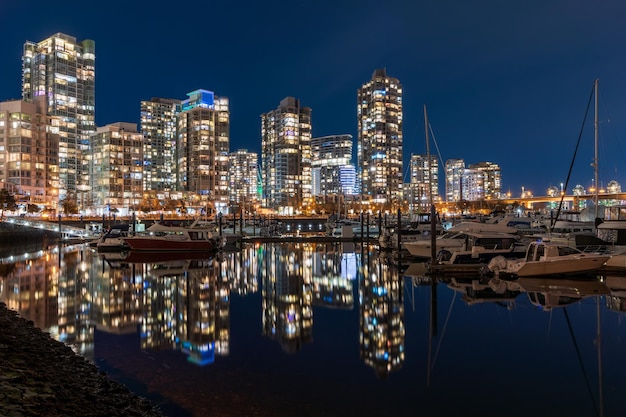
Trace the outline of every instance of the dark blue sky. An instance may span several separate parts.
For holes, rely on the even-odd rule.
[[[519,194],[522,186],[538,195],[566,180],[594,79],[600,78],[600,182],[618,180],[626,190],[626,3],[622,0],[528,0],[520,2],[489,0],[433,0],[241,1],[149,2],[129,0],[85,1],[2,0],[0,7],[0,31],[4,55],[0,68],[0,100],[21,98],[21,56],[24,41],[39,41],[57,32],[96,41],[96,123],[100,125],[120,121],[139,122],[139,101],[153,97],[186,98],[186,93],[202,87],[231,100],[231,149],[260,150],[260,114],[276,108],[283,97],[294,96],[313,109],[313,136],[349,133],[356,139],[356,90],[370,78],[375,69],[385,67],[389,75],[400,79],[404,89],[404,145],[406,162],[411,153],[425,153],[423,105],[427,106],[430,121],[442,159],[463,158],[468,164],[491,160],[502,165],[504,190]],[[593,176],[593,111],[588,119],[569,188],[578,183],[590,187]]]

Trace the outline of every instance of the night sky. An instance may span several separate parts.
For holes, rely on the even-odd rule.
[[[1,0],[0,5],[0,29],[3,51],[0,72],[0,101],[21,98],[21,58],[24,41],[40,41],[58,32],[96,42],[96,122],[98,126],[120,121],[139,123],[140,101],[154,97],[186,99],[186,93],[201,88],[229,98],[231,108],[231,148],[260,152],[260,114],[275,109],[283,97],[294,96],[313,110],[313,136],[348,133],[357,138],[356,91],[380,67],[402,82],[404,93],[404,138],[405,172],[410,153],[425,153],[423,108],[426,104],[437,147],[431,145],[432,154],[438,149],[442,160],[461,157],[467,164],[489,161],[502,165],[503,190],[519,196],[522,187],[542,196],[548,187],[565,182],[581,130],[582,138],[569,185],[591,186],[594,153],[593,106],[586,121],[584,117],[595,78],[600,79],[600,184],[617,179],[626,190],[626,2],[622,0],[528,0],[519,2],[490,0],[280,1],[85,1]]]

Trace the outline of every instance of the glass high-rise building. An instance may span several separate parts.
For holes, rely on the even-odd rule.
[[[438,189],[439,185],[438,170],[438,161],[436,155],[430,155],[430,159],[426,154],[412,154],[410,161],[410,182],[406,191],[405,189],[405,198],[408,202],[410,208],[428,212],[430,205],[432,194],[432,201],[436,202],[439,200]]]
[[[24,45],[22,63],[22,99],[31,102],[39,98],[44,98],[46,115],[57,117],[59,138],[58,158],[59,174],[59,198],[63,199],[66,195],[74,193],[89,182],[89,160],[82,155],[90,155],[90,135],[96,131],[95,120],[95,43],[92,39],[78,42],[76,38],[62,33],[57,33],[39,42],[27,41]]]
[[[446,190],[446,202],[453,202],[460,201],[466,193],[462,190],[465,184],[463,184],[465,169],[465,163],[463,159],[448,159],[445,164]]]
[[[174,191],[176,186],[176,113],[176,106],[182,102],[176,99],[154,98],[141,102],[141,131],[144,137],[144,191]]]
[[[301,106],[300,101],[293,97],[286,97],[280,103],[277,109],[261,115],[262,158],[263,206],[275,209],[279,209],[286,214],[290,214],[296,211],[311,198],[311,108]]]
[[[354,176],[350,178],[349,172],[354,172],[354,167],[351,163],[353,146],[352,135],[346,134],[313,138],[311,141],[312,167],[313,174],[312,191],[312,195],[330,196],[354,194]]]
[[[241,149],[229,154],[229,198],[230,202],[236,204],[245,211],[251,212],[253,205],[257,203],[259,199],[258,188],[258,153],[249,152],[245,149]]]
[[[207,198],[214,204],[217,211],[225,211],[229,200],[228,185],[228,172],[230,137],[230,118],[228,98],[216,96],[212,91],[199,89],[187,94],[189,98],[181,102],[177,107],[176,117],[177,123],[177,138],[176,142],[177,156],[177,191],[191,192]]]
[[[358,173],[361,183],[361,196],[374,202],[383,204],[390,208],[400,203],[402,199],[403,175],[403,143],[402,124],[403,118],[402,87],[398,79],[387,76],[385,69],[378,69],[372,74],[372,79],[364,84],[357,92],[358,144]]]
[[[469,164],[469,169],[477,170],[483,173],[483,185],[482,183],[483,195],[479,198],[485,198],[498,199],[502,197],[501,169],[498,163],[486,162],[479,162],[478,164]]]

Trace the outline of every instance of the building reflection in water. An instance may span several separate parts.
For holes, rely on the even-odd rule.
[[[403,289],[401,278],[396,270],[380,262],[374,254],[358,248],[347,253],[341,244],[251,244],[238,252],[216,254],[198,259],[138,259],[117,253],[100,254],[85,246],[69,246],[32,254],[6,266],[0,281],[0,299],[54,337],[72,346],[79,353],[92,361],[95,330],[115,334],[139,333],[141,348],[154,350],[177,349],[187,354],[190,362],[200,365],[212,364],[217,357],[228,355],[230,350],[230,293],[244,296],[260,293],[263,336],[276,341],[286,353],[297,353],[304,344],[313,342],[314,308],[353,310],[355,306],[355,283],[358,283],[361,355],[364,362],[382,376],[401,367],[404,358]]]
[[[303,343],[310,343],[312,339],[313,313],[312,307],[313,303],[312,255],[313,251],[311,245],[266,245],[264,259],[260,271],[262,286],[262,319],[264,335],[279,342],[285,352],[292,353],[299,351]]]
[[[364,257],[360,271],[359,284],[360,314],[360,336],[361,356],[365,363],[372,367],[380,378],[384,378],[391,372],[401,368],[404,360],[405,328],[404,324],[403,281],[396,268],[382,262],[377,258],[368,253]]]

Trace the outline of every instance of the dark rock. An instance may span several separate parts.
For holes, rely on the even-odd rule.
[[[34,326],[32,321],[26,321],[0,301],[0,416],[7,416],[120,416],[162,417],[160,410],[148,401],[135,395],[124,386],[111,380],[95,366],[76,354],[71,349]]]

